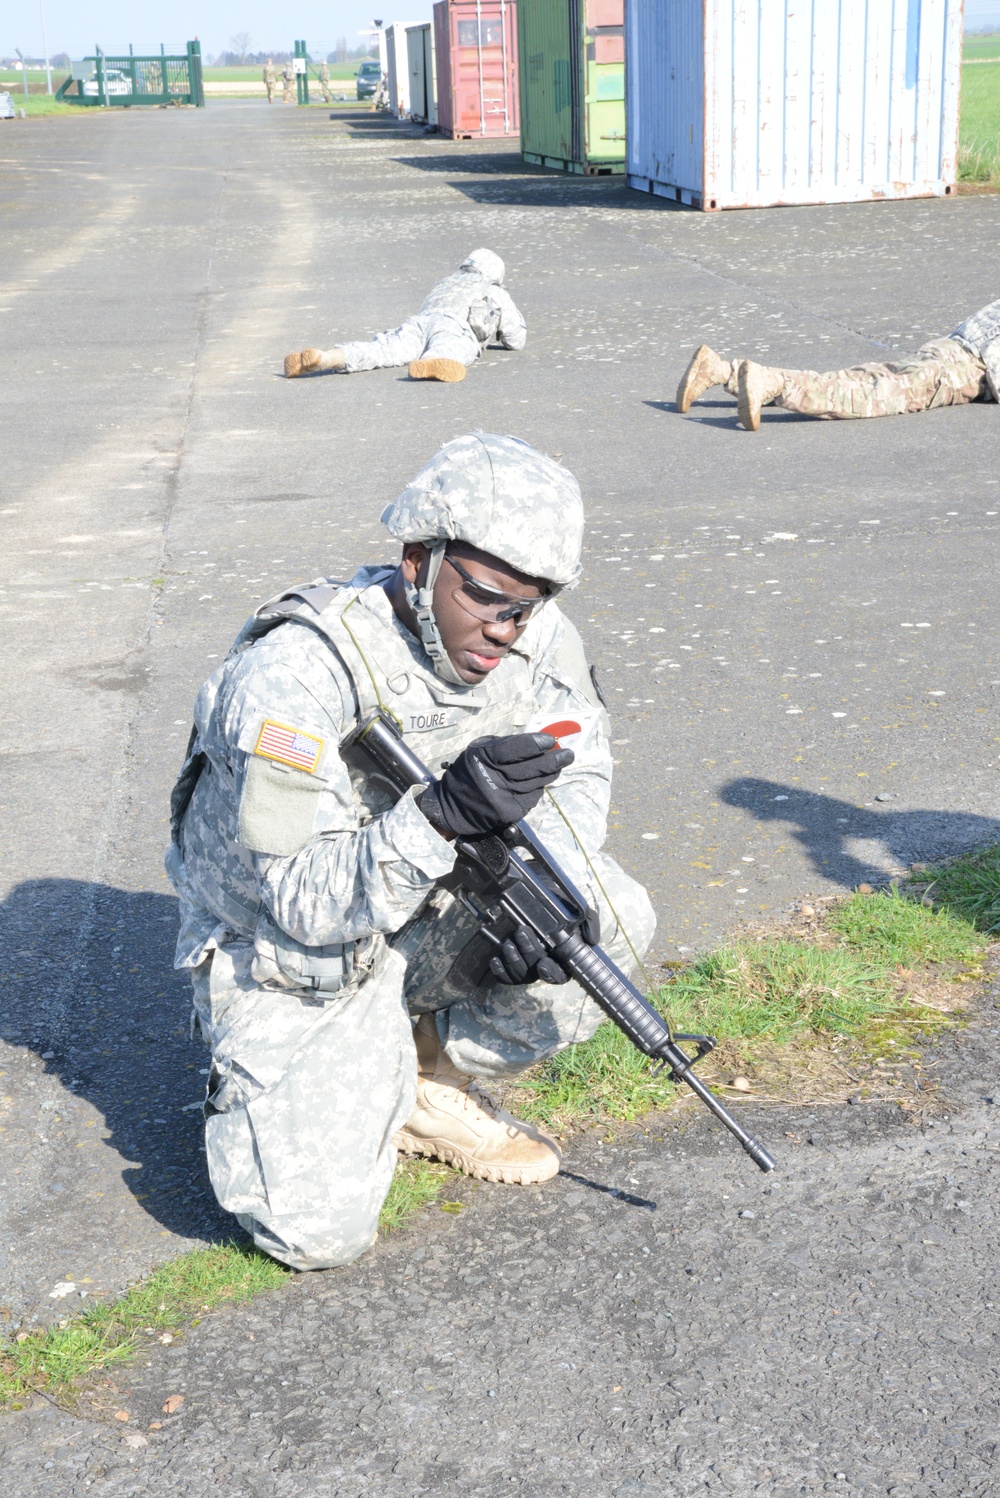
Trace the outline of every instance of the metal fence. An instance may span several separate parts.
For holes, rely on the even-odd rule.
[[[94,55],[72,64],[71,76],[61,85],[56,97],[67,102],[90,106],[117,107],[182,104],[205,107],[200,41],[187,42],[184,55],[167,55],[162,47],[159,55],[136,56],[130,47],[129,54],[110,55],[97,46]]]

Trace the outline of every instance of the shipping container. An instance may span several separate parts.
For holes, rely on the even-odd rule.
[[[723,0],[627,0],[628,106],[627,184],[700,209],[856,201],[952,194],[956,182],[963,0]]]
[[[433,9],[436,53],[439,131],[444,135],[456,139],[507,137],[519,134],[519,117],[516,51],[516,3],[512,0],[438,0]]]
[[[389,112],[403,118],[408,117],[410,110],[410,83],[409,60],[407,45],[407,27],[418,23],[396,21],[385,28],[387,63],[386,73],[388,90]]]
[[[425,23],[408,27],[406,31],[410,81],[409,93],[410,119],[432,125],[437,123],[435,48],[432,23]]]
[[[624,0],[519,0],[518,39],[522,153],[525,161],[590,175],[625,171],[625,59]]]

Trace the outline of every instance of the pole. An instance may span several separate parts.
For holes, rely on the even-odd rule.
[[[23,55],[19,49],[15,48],[18,57],[22,63],[22,77],[24,93],[27,100],[29,94],[28,82],[27,75],[27,67]]]
[[[41,18],[43,45],[47,84],[47,91],[50,96],[53,92],[47,40],[46,24],[43,0],[39,0],[39,6]]]

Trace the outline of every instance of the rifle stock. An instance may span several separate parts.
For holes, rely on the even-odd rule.
[[[595,913],[528,826],[523,821],[495,836],[457,840],[456,885],[463,900],[476,916],[480,927],[473,949],[460,954],[450,976],[474,982],[478,971],[488,972],[488,956],[521,924],[533,930],[546,948],[639,1050],[667,1069],[672,1080],[684,1082],[734,1136],[761,1171],[774,1170],[775,1160],[746,1130],[692,1070],[695,1063],[716,1046],[713,1037],[672,1033],[666,1020],[598,945],[598,921]],[[345,741],[344,748],[359,748],[380,776],[401,794],[415,785],[430,784],[434,777],[406,745],[395,722],[382,712],[370,715]],[[695,1055],[686,1054],[679,1041],[694,1043]]]

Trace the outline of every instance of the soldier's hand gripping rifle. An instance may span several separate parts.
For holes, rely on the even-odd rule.
[[[770,1172],[776,1164],[766,1149],[749,1135],[729,1111],[692,1070],[694,1064],[715,1047],[714,1037],[672,1033],[668,1024],[600,947],[598,917],[526,823],[521,820],[499,834],[455,839],[457,856],[454,888],[480,924],[478,934],[457,959],[450,978],[476,987],[490,971],[490,959],[517,930],[527,928],[539,944],[591,997],[638,1049],[668,1070],[669,1079],[686,1084],[736,1138],[760,1170]],[[381,711],[365,719],[343,745],[359,749],[379,777],[401,795],[415,785],[434,783],[432,775],[405,744],[393,720]],[[693,1043],[695,1055],[686,1054],[680,1042]]]

